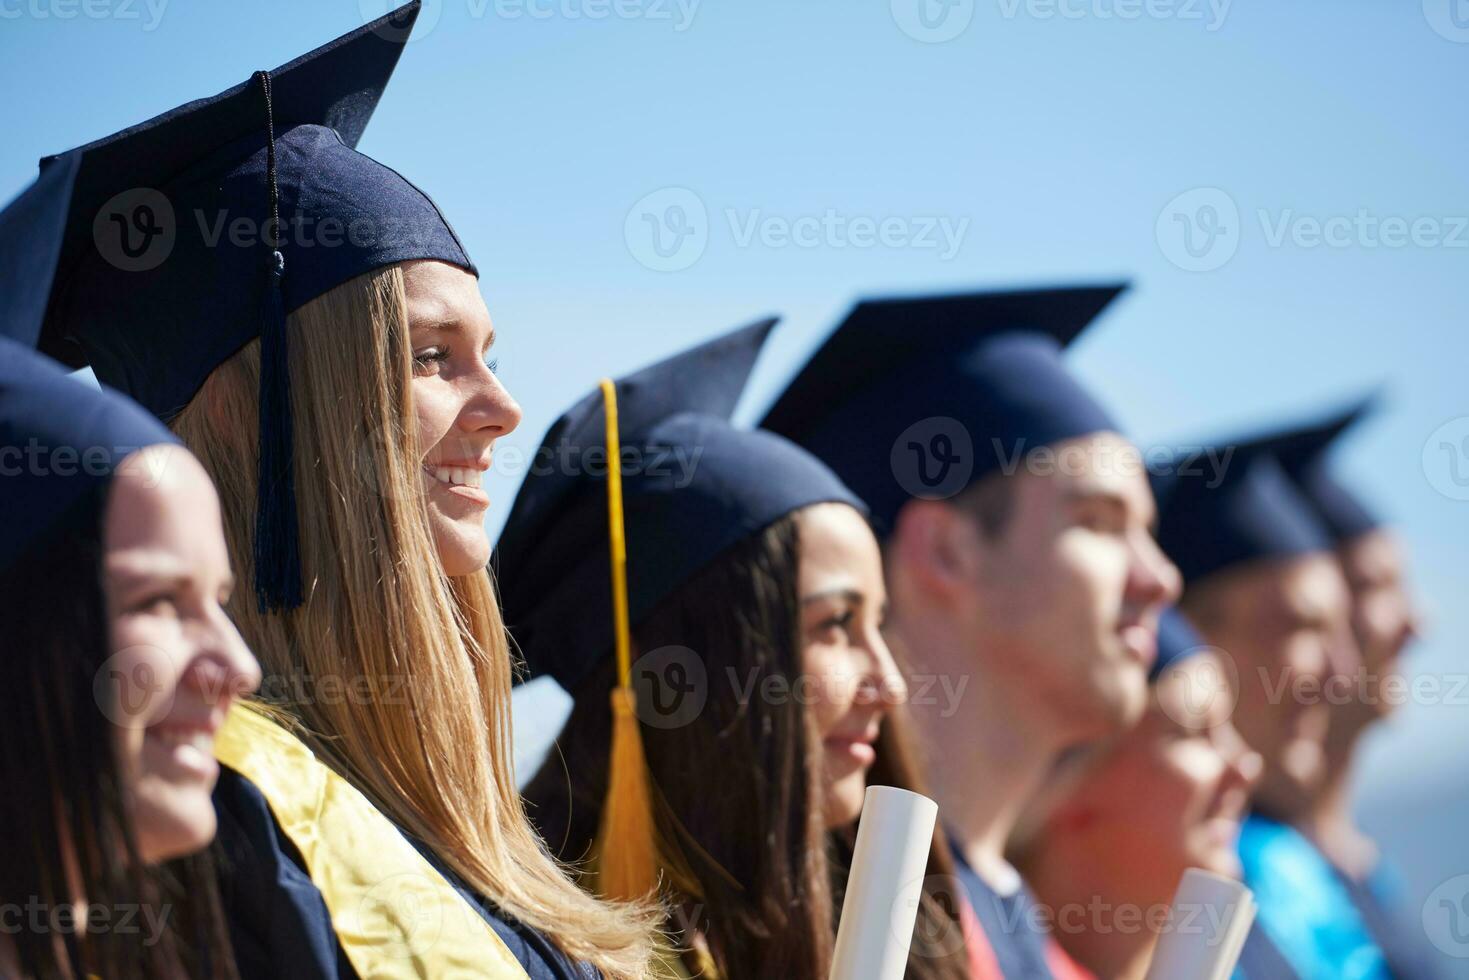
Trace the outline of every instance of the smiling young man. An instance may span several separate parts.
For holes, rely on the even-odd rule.
[[[912,710],[921,733],[930,783],[955,851],[960,879],[994,953],[996,973],[1010,979],[1069,975],[1077,970],[1051,941],[1023,882],[1003,853],[1019,813],[1063,750],[1125,730],[1143,712],[1160,611],[1179,594],[1178,574],[1153,541],[1154,500],[1139,453],[1062,363],[1062,350],[1123,288],[1110,285],[862,302],[810,360],[773,406],[763,424],[804,444],[834,468],[869,504],[883,544],[891,605],[888,636],[909,672]]]
[[[1282,431],[1268,440],[1273,452],[1325,532],[1346,585],[1355,649],[1343,645],[1326,681],[1327,718],[1320,777],[1312,790],[1275,815],[1306,837],[1346,888],[1350,899],[1379,946],[1393,976],[1429,980],[1442,975],[1418,923],[1417,909],[1406,909],[1395,870],[1354,819],[1349,791],[1355,753],[1364,733],[1394,710],[1407,690],[1398,661],[1418,632],[1416,607],[1406,581],[1403,547],[1397,536],[1334,474],[1327,458],[1338,439],[1374,409],[1374,398],[1365,398],[1328,415]]]
[[[1285,448],[1278,436],[1239,443],[1223,476],[1215,481],[1175,474],[1159,480],[1159,538],[1184,575],[1185,591],[1179,606],[1210,645],[1221,650],[1232,669],[1236,702],[1233,721],[1242,736],[1263,758],[1264,770],[1238,843],[1245,882],[1254,890],[1259,910],[1256,925],[1298,977],[1345,976],[1386,980],[1392,976],[1382,951],[1345,884],[1310,842],[1286,821],[1309,806],[1325,775],[1325,744],[1331,712],[1328,683],[1339,665],[1355,663],[1359,655],[1350,629],[1350,595],[1322,521],[1277,453]]]

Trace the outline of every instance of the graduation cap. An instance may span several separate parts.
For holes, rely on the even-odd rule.
[[[1357,399],[1335,413],[1255,440],[1275,456],[1309,502],[1334,543],[1340,543],[1379,528],[1382,523],[1358,497],[1337,479],[1327,464],[1329,451],[1341,435],[1376,409],[1380,399],[1375,393]]]
[[[138,406],[115,392],[95,389],[84,381],[70,376],[65,367],[21,344],[0,336],[0,512],[7,516],[0,524],[0,569],[9,569],[59,524],[74,505],[111,479],[118,464],[132,452],[149,445],[179,442],[170,431]]]
[[[613,714],[607,794],[597,838],[597,887],[604,896],[623,900],[643,897],[658,887],[660,871],[696,894],[697,887],[673,844],[658,837],[631,676],[631,629],[685,582],[736,543],[806,505],[840,501],[864,510],[860,501],[819,460],[772,433],[734,429],[728,420],[775,320],[766,320],[729,333],[615,382],[609,380],[562,415],[550,429],[517,496],[493,559],[501,572],[505,620],[522,651],[532,676],[548,673],[569,690],[577,690],[595,667],[615,652],[619,683],[611,692]]]
[[[1197,456],[1177,456],[1154,472],[1153,487],[1158,506],[1157,541],[1180,570],[1186,587],[1215,573],[1251,562],[1289,558],[1330,549],[1330,541],[1313,508],[1265,442],[1251,441],[1212,451],[1209,457],[1223,461],[1221,470],[1199,464]]]
[[[728,548],[792,512],[815,502],[841,501],[866,509],[828,468],[789,441],[771,433],[736,429],[728,421],[765,339],[776,322],[772,318],[744,327],[646,368],[615,382],[621,443],[621,485],[626,524],[629,614],[633,625]],[[614,643],[612,599],[608,586],[609,549],[606,417],[603,393],[593,391],[562,415],[548,431],[513,505],[493,558],[499,572],[505,620],[524,656],[531,676],[549,675],[571,691],[609,655]]]
[[[861,301],[782,392],[761,425],[801,444],[829,464],[869,504],[878,527],[889,532],[899,509],[911,497],[946,498],[988,475],[1018,463],[1026,452],[1074,437],[1117,428],[1106,412],[1063,365],[1062,350],[1126,288],[1118,284]]]
[[[186,405],[214,369],[255,338],[261,338],[260,461],[255,540],[256,592],[261,608],[293,608],[303,600],[296,535],[288,359],[285,317],[343,282],[390,264],[415,259],[439,259],[476,272],[461,244],[431,200],[403,177],[354,149],[397,63],[420,5],[415,1],[273,71],[262,71],[221,94],[192,102],[77,150],[75,183],[39,347],[70,366],[92,365],[99,380],[125,392],[166,422]],[[42,160],[43,181],[72,155]]]
[[[0,213],[0,335],[27,346],[35,345],[44,318],[59,256],[80,155],[74,151],[60,157]]]

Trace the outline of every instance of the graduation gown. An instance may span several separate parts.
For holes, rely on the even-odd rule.
[[[1370,932],[1382,948],[1390,971],[1396,980],[1438,980],[1447,974],[1426,943],[1421,926],[1401,913],[1401,885],[1392,869],[1384,860],[1380,860],[1365,880],[1359,880],[1336,867],[1337,873]]]
[[[1245,882],[1254,892],[1258,907],[1256,929],[1261,930],[1289,964],[1296,975],[1306,980],[1394,980],[1384,953],[1367,926],[1350,893],[1336,871],[1305,837],[1286,825],[1254,813],[1245,822],[1238,842]]]
[[[508,980],[591,980],[599,975],[590,966],[572,963],[544,937],[514,921],[471,892],[432,855],[401,832],[352,787],[316,759],[301,742],[250,707],[237,704],[215,744],[223,766],[214,797],[220,824],[214,849],[220,866],[221,895],[242,980],[343,980],[451,976],[472,976]]]
[[[413,841],[416,848],[445,878],[471,907],[494,928],[499,938],[529,975],[530,980],[598,980],[600,973],[590,965],[572,961],[542,934],[508,917],[497,909],[494,904],[471,889],[421,842]]]
[[[981,954],[986,967],[990,961],[1004,980],[1091,980],[1091,975],[1069,958],[1038,919],[1035,898],[1024,884],[1013,895],[1001,895],[988,885],[965,861],[959,848],[951,842],[956,874],[963,886],[975,917],[989,946],[988,955]]]
[[[1231,980],[1297,980],[1298,975],[1257,923],[1251,926]]]

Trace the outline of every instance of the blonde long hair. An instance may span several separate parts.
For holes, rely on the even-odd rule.
[[[266,671],[265,699],[286,715],[311,747],[407,832],[424,842],[468,884],[513,918],[543,933],[569,956],[592,963],[610,978],[643,975],[656,917],[648,908],[602,903],[573,885],[549,855],[527,820],[514,780],[510,713],[511,653],[488,571],[452,578],[442,571],[424,507],[410,387],[411,367],[404,280],[400,266],[389,266],[342,284],[298,310],[288,318],[300,550],[305,603],[293,611],[261,614],[256,605],[251,557],[255,521],[259,344],[255,340],[217,368],[172,426],[207,468],[220,492],[231,555],[242,582],[228,609]]]

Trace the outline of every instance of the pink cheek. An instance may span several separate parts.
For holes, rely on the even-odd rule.
[[[149,619],[145,617],[134,619],[121,628],[114,628],[114,656],[104,668],[121,684],[124,675],[139,684],[146,683],[162,697],[176,691],[180,681],[180,669],[193,645],[182,635],[178,624],[168,619]]]
[[[421,378],[414,381],[412,388],[416,436],[420,451],[427,456],[452,429],[457,412],[452,400],[428,386],[432,378]]]
[[[812,686],[812,696],[808,702],[808,709],[814,717],[818,731],[824,736],[830,732],[841,715],[840,709],[834,705],[827,694],[817,685]]]
[[[1107,544],[1090,535],[1084,537],[1074,536],[1072,545],[1045,566],[1037,566],[1039,572],[1074,596],[1085,595],[1094,597],[1099,605],[1109,605],[1125,590],[1127,577],[1126,561],[1117,558]]]
[[[846,707],[841,695],[841,680],[831,671],[819,673],[808,673],[803,678],[806,696],[807,710],[811,712],[816,722],[818,731],[825,736],[836,724],[845,713]]]
[[[1197,766],[1176,768],[1166,772],[1160,777],[1164,780],[1158,798],[1162,810],[1185,815],[1190,825],[1205,815],[1222,787],[1224,768],[1210,764],[1206,769],[1201,761]]]

